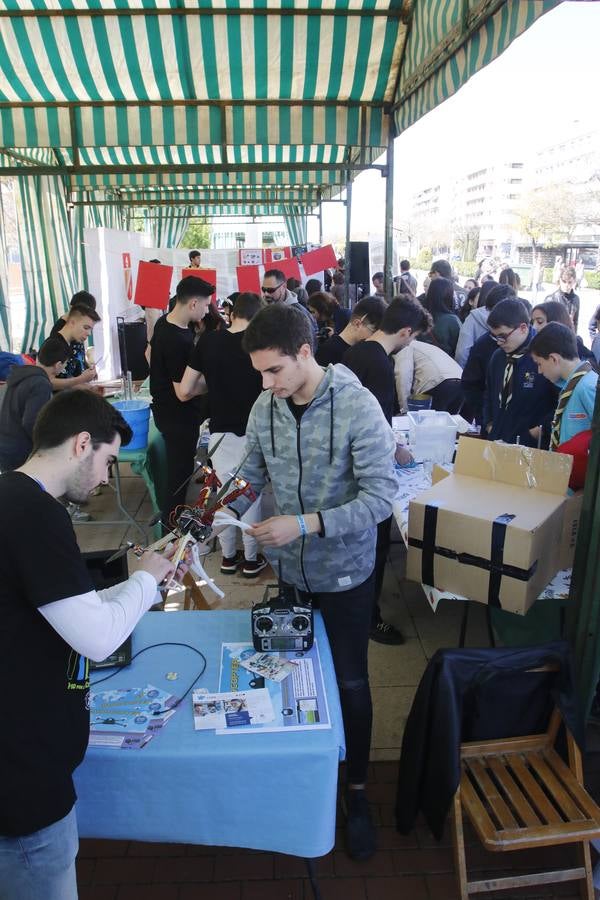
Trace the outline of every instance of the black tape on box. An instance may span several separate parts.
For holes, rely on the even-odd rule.
[[[422,551],[421,564],[421,575],[423,584],[435,586],[434,563],[436,555],[455,560],[461,564],[474,566],[490,572],[488,595],[488,603],[493,606],[500,607],[499,596],[502,576],[526,582],[530,580],[537,568],[537,560],[527,569],[505,564],[503,560],[507,526],[516,516],[506,513],[497,517],[492,524],[491,547],[490,560],[467,553],[462,553],[436,545],[438,507],[432,504],[427,504],[424,511],[423,540],[409,536],[408,545]]]

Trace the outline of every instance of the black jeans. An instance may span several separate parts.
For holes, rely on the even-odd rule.
[[[385,568],[390,547],[390,540],[392,520],[392,515],[377,525],[376,559],[374,572],[375,580],[375,603],[378,605],[381,593]]]
[[[372,718],[372,705],[368,674],[368,656],[369,634],[374,596],[374,572],[365,582],[347,591],[339,592],[319,592],[311,595],[314,601],[318,602],[331,648],[339,691],[346,739],[347,778],[348,784],[361,784],[366,782],[371,740]],[[301,596],[306,597],[306,592],[299,591]]]
[[[439,384],[434,388],[428,391],[428,395],[432,397],[432,409],[439,411],[446,411],[452,414],[458,413],[464,401],[461,379],[446,379]]]
[[[199,424],[194,421],[187,423],[170,423],[160,422],[157,426],[163,437],[165,442],[167,461],[167,493],[162,504],[161,512],[163,527],[169,529],[169,516],[176,506],[184,504],[188,485],[187,481],[193,473],[195,457],[199,431]]]

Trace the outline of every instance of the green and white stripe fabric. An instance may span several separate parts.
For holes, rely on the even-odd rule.
[[[542,15],[558,5],[561,0],[506,0],[502,3],[491,3],[487,0],[415,0],[411,26],[402,61],[395,119],[396,133],[404,131],[426,114],[452,95],[473,75],[495,59],[520,35]]]
[[[306,244],[307,236],[307,217],[305,212],[301,207],[284,204],[283,209],[283,215],[284,219],[292,246]]]
[[[0,184],[0,351],[11,351],[11,333],[9,307],[8,274],[7,257],[5,239],[4,216],[4,211],[2,201],[2,187]]]
[[[293,186],[322,186],[324,198],[337,193],[347,177],[343,164],[372,162],[387,146],[388,126],[385,104],[391,104],[406,28],[400,16],[404,0],[202,0],[201,9],[191,0],[48,0],[0,0],[0,146],[28,154],[47,147],[66,173],[68,191],[137,187],[227,186],[240,195],[231,202],[243,203],[242,187],[256,185],[291,192],[279,202],[294,203]],[[264,166],[294,164],[290,170],[265,170]],[[14,11],[38,10],[37,16],[17,16]],[[311,168],[311,164],[340,166],[334,170]],[[139,166],[152,166],[156,171],[134,171]],[[110,171],[116,166],[129,166],[129,171]],[[244,171],[228,171],[229,166],[246,167]]]
[[[187,229],[191,217],[187,208],[171,207],[155,207],[147,218],[146,223],[146,230],[151,234],[154,246],[162,248],[177,248]]]
[[[26,307],[26,319],[22,348],[39,347],[48,334],[56,318],[68,309],[68,302],[75,290],[75,267],[73,261],[72,239],[69,225],[64,187],[61,179],[55,176],[32,176],[18,178],[19,200],[19,240]]]
[[[358,167],[372,164],[386,149],[390,132],[399,133],[457,90],[472,74],[490,62],[558,0],[49,0],[0,0],[0,168],[20,177],[25,222],[21,226],[28,295],[32,299],[26,342],[36,342],[51,312],[64,309],[75,275],[83,276],[80,233],[85,222],[126,227],[128,201],[141,210],[143,197],[160,201],[146,217],[163,242],[176,240],[175,216],[168,204],[201,215],[286,215],[291,236],[305,242],[306,216],[322,200],[337,195]],[[90,204],[84,214],[72,213],[74,251],[66,229],[66,200]],[[26,243],[44,245],[38,263]]]

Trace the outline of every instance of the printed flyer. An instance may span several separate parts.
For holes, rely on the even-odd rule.
[[[141,749],[165,724],[174,713],[178,698],[149,684],[142,688],[118,689],[90,692],[90,733],[89,746],[125,749]]]
[[[271,700],[274,717],[269,723],[223,729],[217,728],[217,734],[227,734],[253,732],[302,731],[327,728],[331,726],[321,667],[317,640],[310,651],[304,652],[293,651],[268,653],[270,658],[292,663],[289,675],[277,681],[246,668],[244,664],[249,660],[256,661],[256,651],[251,643],[222,643],[222,649],[219,691],[236,693],[267,690]],[[273,663],[272,670],[282,668]]]
[[[267,689],[245,691],[216,693],[210,694],[200,690],[194,691],[192,697],[193,703],[194,725],[196,730],[237,728],[245,726],[251,726],[262,725],[273,721],[274,715],[270,697]]]

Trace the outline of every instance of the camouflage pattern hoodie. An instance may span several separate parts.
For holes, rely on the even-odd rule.
[[[344,365],[329,365],[313,399],[298,423],[284,399],[277,398],[268,390],[263,392],[251,410],[246,434],[247,444],[252,450],[240,472],[258,494],[264,487],[268,476],[272,483],[277,515],[294,515],[320,512],[324,523],[324,536],[313,534],[298,538],[282,548],[266,548],[265,554],[274,565],[281,559],[283,580],[309,592],[335,592],[348,590],[366,580],[375,565],[376,525],[391,515],[392,501],[398,490],[393,463],[395,441],[377,400]],[[231,504],[238,514],[243,514],[250,502],[243,497]]]

